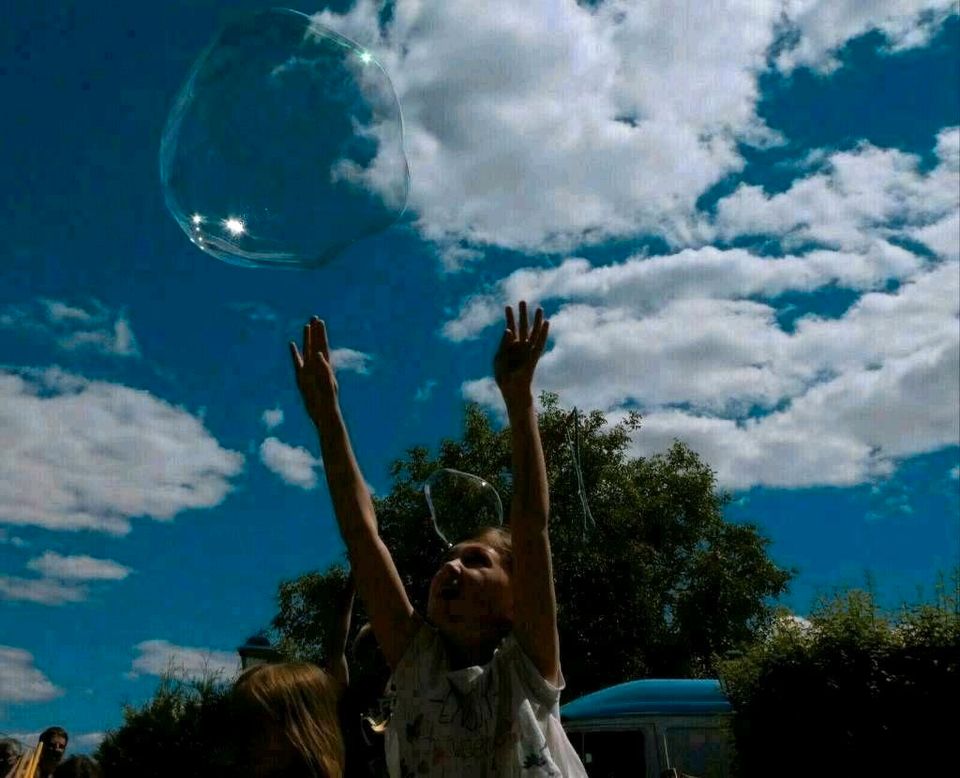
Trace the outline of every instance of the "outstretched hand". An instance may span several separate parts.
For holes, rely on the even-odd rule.
[[[522,300],[519,304],[519,328],[515,322],[513,310],[509,305],[505,309],[507,325],[494,358],[494,377],[506,404],[529,402],[532,398],[532,387],[534,371],[545,346],[550,323],[544,319],[542,308],[537,308],[532,328],[528,331],[528,319],[526,302]]]
[[[338,401],[338,385],[330,362],[329,347],[324,322],[314,315],[303,329],[303,355],[292,340],[289,344],[290,351],[295,372],[296,382],[308,414],[313,422],[318,425],[322,411],[336,405]]]

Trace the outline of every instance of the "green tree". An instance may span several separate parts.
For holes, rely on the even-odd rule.
[[[740,775],[744,778],[774,774],[782,776],[934,774],[956,760],[948,745],[955,740],[953,709],[960,694],[960,612],[956,595],[945,596],[942,587],[937,602],[903,607],[897,614],[882,613],[870,592],[853,590],[820,602],[806,623],[785,615],[741,657],[723,663],[721,674],[735,709],[733,725]]]
[[[106,778],[168,778],[173,775],[188,778],[226,778],[231,775],[235,760],[229,710],[229,685],[213,673],[196,680],[183,680],[169,673],[163,676],[152,698],[140,707],[125,705],[123,711],[123,723],[118,729],[108,732],[95,754]]]
[[[630,434],[640,428],[641,416],[635,412],[611,427],[599,410],[580,417],[578,451],[592,523],[587,518],[578,491],[578,480],[570,444],[571,412],[560,407],[557,395],[542,393],[539,421],[550,485],[551,527],[562,657],[568,697],[628,679],[649,676],[700,676],[714,672],[717,658],[745,647],[768,624],[772,611],[769,601],[784,592],[791,575],[767,557],[768,542],[753,525],[726,522],[722,512],[730,497],[717,491],[714,473],[691,449],[676,441],[668,452],[647,458],[628,457]],[[511,494],[509,429],[497,430],[477,404],[468,404],[461,440],[444,439],[435,457],[423,446],[414,447],[391,465],[392,489],[375,503],[380,529],[415,606],[423,610],[430,581],[443,548],[430,523],[421,483],[439,467],[479,474],[495,486],[503,499],[506,515]],[[339,566],[280,584],[278,613],[273,624],[282,647],[291,655],[323,664],[325,642],[334,617],[335,594],[343,586],[344,568]]]

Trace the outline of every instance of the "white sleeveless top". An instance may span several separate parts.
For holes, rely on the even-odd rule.
[[[488,664],[451,671],[441,639],[433,626],[422,624],[387,684],[391,715],[385,738],[386,758],[391,778],[521,778],[587,778],[587,773],[560,724],[559,699],[564,683],[561,672],[558,687],[543,678],[511,634],[506,637]]]

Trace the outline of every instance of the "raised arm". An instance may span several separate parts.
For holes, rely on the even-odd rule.
[[[391,669],[396,667],[418,626],[413,609],[388,549],[380,538],[372,500],[353,453],[348,434],[339,406],[338,387],[330,362],[329,347],[324,323],[316,316],[304,328],[302,356],[292,341],[290,347],[297,383],[307,412],[317,429],[326,478],[340,532],[346,546],[358,592],[368,612],[376,638]]]
[[[337,596],[337,613],[333,631],[329,637],[326,648],[326,654],[330,672],[344,687],[349,686],[349,667],[346,656],[346,650],[351,623],[353,606],[355,598],[355,583],[352,573],[350,573],[343,591]]]
[[[519,328],[515,321],[512,307],[506,307],[506,328],[494,360],[494,375],[506,406],[511,429],[513,480],[513,494],[509,519],[512,538],[514,561],[513,567],[514,633],[521,646],[545,679],[553,683],[559,680],[559,641],[556,622],[556,604],[548,530],[549,502],[547,477],[532,389],[534,370],[546,344],[549,325],[544,319],[542,309],[537,309],[532,328],[528,331],[527,305],[522,300],[519,304]]]

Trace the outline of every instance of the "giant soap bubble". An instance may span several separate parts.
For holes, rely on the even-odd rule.
[[[161,180],[167,206],[183,230],[198,247],[225,262],[252,267],[314,267],[326,263],[349,244],[384,229],[396,221],[404,210],[410,181],[403,149],[400,107],[389,78],[379,63],[362,47],[294,10],[275,9],[251,14],[225,27],[198,59],[176,99],[165,128],[160,151]]]
[[[473,537],[481,529],[501,526],[503,522],[503,510],[499,495],[491,484],[478,476],[447,468],[435,472],[425,481],[423,489],[436,532],[448,547]]]

